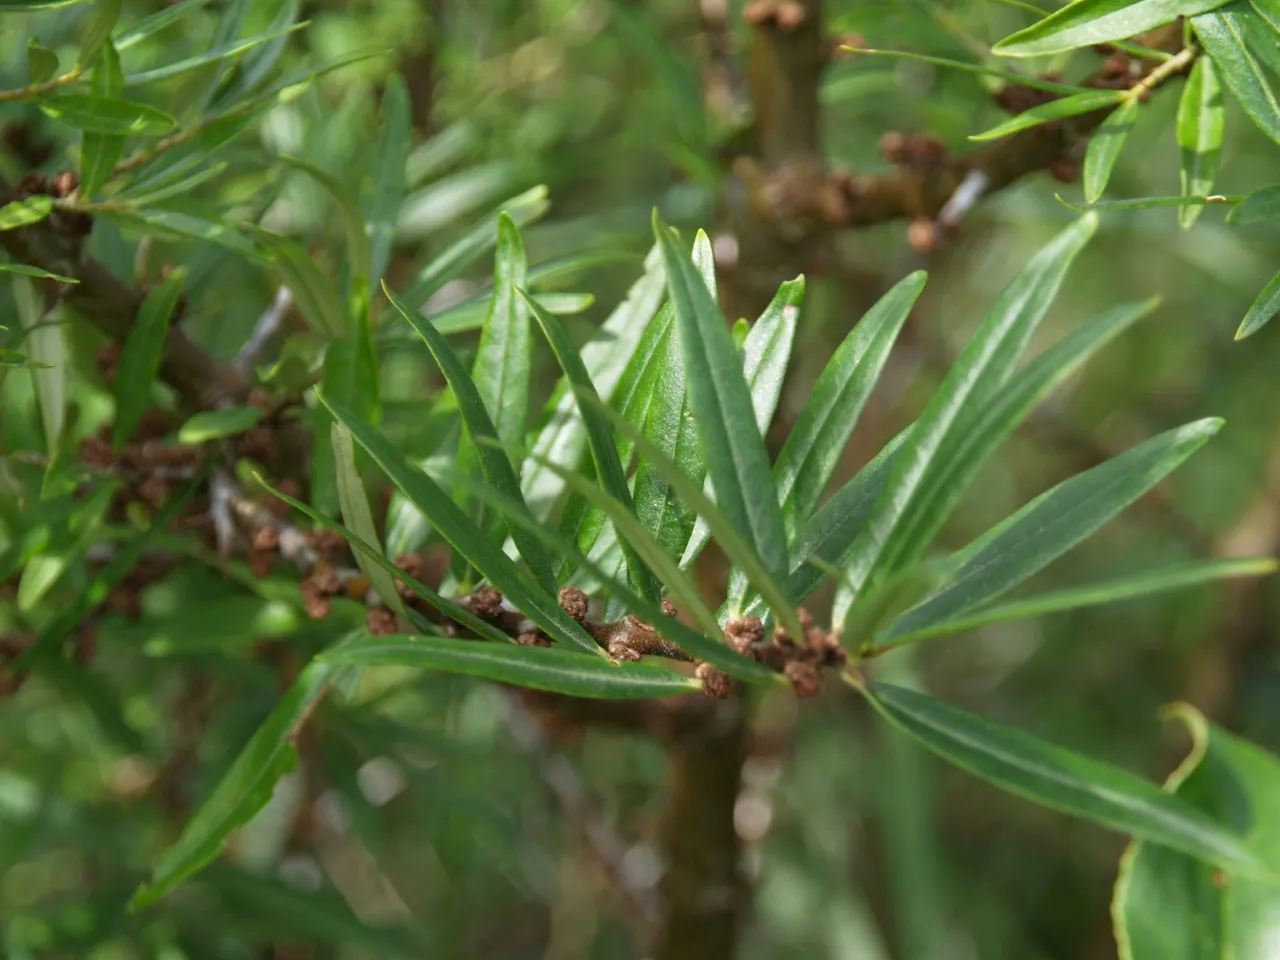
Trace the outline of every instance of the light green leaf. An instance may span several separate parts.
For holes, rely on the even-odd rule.
[[[114,448],[118,451],[133,433],[151,399],[152,387],[164,353],[170,322],[179,299],[186,279],[186,268],[179,267],[171,272],[160,284],[148,292],[131,325],[119,360],[113,389],[117,403],[112,434]]]
[[[51,49],[45,46],[33,37],[27,39],[28,82],[33,85],[46,82],[57,73],[59,66],[59,60],[56,53]]]
[[[561,609],[556,598],[545,593],[461,512],[444,491],[422,471],[414,469],[390,443],[330,398],[321,395],[321,400],[337,420],[350,430],[354,438],[373,458],[393,482],[422,513],[442,536],[528,618],[554,639],[574,645],[593,654],[606,655],[586,632]]]
[[[1066,480],[1033,500],[951,558],[952,574],[945,588],[896,623],[886,639],[907,635],[978,608],[1016,586],[1082,541],[1170,473],[1221,428],[1222,420],[1206,419],[1161,434],[1100,465]]]
[[[1101,0],[1074,0],[1037,23],[1015,33],[996,44],[991,51],[997,55],[1017,57],[1041,56],[1118,40],[1125,40],[1177,19],[1215,9],[1223,4],[1223,0]]]
[[[1236,340],[1244,339],[1257,331],[1280,312],[1280,273],[1276,274],[1256,297],[1235,335]]]
[[[701,688],[699,680],[645,662],[614,664],[572,652],[536,647],[516,647],[431,636],[375,636],[353,646],[321,656],[330,662],[350,666],[390,666],[445,671],[484,678],[492,681],[577,697],[615,700],[644,699],[687,693]]]
[[[159,137],[172,132],[177,124],[173,117],[149,105],[124,99],[100,97],[88,94],[52,93],[41,96],[36,102],[42,112],[54,119],[86,132],[111,135]]]
[[[52,279],[61,283],[74,284],[80,281],[76,278],[68,277],[45,270],[41,268],[22,264],[0,263],[0,273],[9,273],[26,277]]]
[[[113,197],[113,202],[119,204],[127,203],[136,207],[149,206],[170,198],[191,194],[198,186],[221,177],[228,169],[229,163],[225,161],[211,161],[202,169],[198,169],[185,177],[174,179],[166,177],[164,183],[156,185],[131,184]]]
[[[873,646],[877,651],[937,636],[971,630],[993,623],[1036,617],[1063,611],[1111,603],[1201,584],[1227,578],[1268,575],[1276,571],[1277,562],[1270,558],[1244,558],[1193,562],[1140,573],[1132,576],[1040,594],[933,623],[907,634],[894,627]]]
[[[281,155],[279,161],[304,172],[321,184],[337,204],[344,225],[346,240],[345,258],[353,279],[353,284],[358,291],[364,291],[359,296],[367,296],[369,280],[367,269],[371,257],[369,240],[365,232],[365,226],[354,196],[342,182],[331,174],[306,161],[291,156]]]
[[[126,143],[125,136],[87,132],[82,133],[80,164],[80,192],[83,199],[93,200],[108,181],[112,172],[122,157]],[[92,91],[95,96],[104,99],[116,99],[122,94],[124,85],[117,49],[107,37],[97,55],[92,81]]]
[[[179,430],[177,436],[180,443],[187,444],[200,444],[212,440],[245,432],[255,426],[263,418],[262,410],[254,406],[239,406],[197,413],[187,420]]]
[[[526,262],[523,244],[515,220],[505,212],[498,217],[498,234],[495,264],[494,292],[489,315],[482,330],[472,371],[472,379],[494,423],[497,435],[504,443],[518,443],[523,440],[529,400],[532,340],[528,312],[518,291],[526,282]]]
[[[393,306],[426,343],[453,393],[463,420],[472,438],[477,441],[477,453],[481,470],[489,484],[510,498],[520,511],[529,512],[520,492],[519,482],[509,459],[501,449],[479,442],[485,438],[498,439],[495,427],[474,382],[448,343],[429,321],[410,309],[383,283],[383,291]],[[521,528],[510,531],[517,546],[535,578],[546,591],[554,592],[557,586],[551,559],[537,539],[531,537]],[[509,520],[507,514],[497,514]]]
[[[1213,187],[1224,138],[1224,114],[1221,86],[1216,67],[1210,58],[1201,55],[1196,61],[1181,95],[1176,122],[1177,139],[1180,150],[1180,173],[1183,196],[1208,195]],[[1203,205],[1185,205],[1179,209],[1179,222],[1184,230],[1191,227],[1203,209]]]
[[[350,432],[335,422],[331,427],[331,443],[333,448],[338,490],[343,521],[352,532],[381,552],[380,542],[364,487],[356,464],[354,447]],[[354,550],[355,560],[373,588],[389,609],[402,618],[407,618],[407,614],[391,574],[373,561],[362,551]]]
[[[1248,22],[1254,15],[1245,0],[1236,0],[1227,7],[1193,17],[1190,22],[1197,38],[1242,107],[1258,127],[1275,142],[1280,143],[1280,102],[1265,71],[1244,40],[1249,31]]]
[[[251,235],[280,273],[283,280],[292,292],[299,310],[315,331],[332,341],[343,338],[347,326],[346,313],[332,277],[320,269],[305,248],[295,240],[270,232],[248,222],[240,226]]]
[[[134,209],[126,211],[112,209],[97,215],[117,223],[122,227],[136,229],[146,234],[162,236],[175,236],[181,239],[197,239],[220,246],[254,259],[262,258],[257,249],[247,237],[229,224],[204,220],[199,217],[177,211],[150,209]]]
[[[95,8],[91,16],[87,18],[88,24],[82,37],[77,62],[77,68],[82,71],[88,68],[109,38],[122,9],[122,0],[96,0]]]
[[[1262,188],[1248,195],[1228,213],[1227,222],[1240,226],[1245,226],[1280,220],[1280,184]]]
[[[1104,193],[1116,163],[1136,120],[1140,102],[1135,98],[1123,101],[1100,126],[1090,139],[1083,167],[1083,184],[1086,201],[1092,203],[1099,199]]]
[[[406,190],[406,165],[412,145],[412,127],[409,98],[403,78],[397,73],[392,73],[387,79],[380,110],[381,134],[373,153],[375,160],[370,176],[372,191],[363,207],[370,252],[369,277],[373,285],[380,283],[388,265],[393,245],[396,219]]]
[[[30,370],[37,397],[47,450],[55,458],[64,428],[69,358],[66,347],[64,326],[60,323],[62,308],[59,303],[46,313],[43,296],[33,281],[24,276],[15,276],[12,282],[13,296],[19,317],[25,330],[28,355],[39,368]]]
[[[696,271],[681,250],[674,235],[654,214],[654,229],[662,246],[688,380],[689,404],[697,424],[716,497],[716,505],[733,528],[744,533],[747,545],[770,575],[785,572],[787,563],[787,542],[769,462],[756,422],[749,389],[743,375],[741,362],[719,309]]]
[[[0,206],[0,231],[14,229],[33,224],[45,219],[53,211],[53,200],[51,196],[40,194]]]
[[[1222,875],[1211,866],[1178,851],[1146,841],[1134,841],[1123,856],[1111,908],[1121,960],[1268,960],[1274,951],[1275,918],[1280,906],[1280,880]],[[1280,760],[1261,748],[1219,728],[1188,704],[1177,704],[1167,714],[1184,722],[1192,736],[1192,751],[1167,782],[1164,790],[1204,813],[1227,822],[1244,836],[1245,846],[1275,874],[1280,873],[1280,834],[1274,816],[1268,815],[1280,793]]]
[[[1164,845],[1220,866],[1258,871],[1259,865],[1238,834],[1191,805],[1161,791],[1158,787],[1124,770],[1046,742],[1015,729],[999,724],[918,692],[882,683],[859,688],[885,719],[952,764],[1011,793],[1050,808],[1141,839]]]
[[[208,4],[211,0],[181,0],[179,2],[166,6],[142,19],[119,33],[114,39],[116,50],[121,51],[128,49],[197,11]]]
[[[232,59],[271,41],[285,37],[309,25],[304,22],[290,25],[247,37],[220,44],[201,53],[139,73],[126,76],[125,81],[126,86],[139,86],[167,79],[222,61]]]
[[[1014,115],[992,128],[979,134],[969,136],[969,140],[979,142],[998,139],[1045,123],[1109,108],[1122,103],[1123,95],[1118,91],[1101,90],[1083,93],[1057,99]]]

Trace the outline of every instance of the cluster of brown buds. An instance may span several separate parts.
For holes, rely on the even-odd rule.
[[[113,449],[108,428],[83,439],[80,450],[80,462],[101,474],[120,479],[122,483],[113,500],[113,510],[119,515],[128,503],[141,501],[158,510],[167,501],[173,487],[189,481],[197,472],[201,457],[200,449],[193,447],[166,443],[160,437],[169,430],[167,417],[153,410],[143,417],[136,434],[139,439],[125,445],[117,452]]]
[[[795,697],[806,698],[816,696],[821,690],[823,668],[841,668],[846,664],[847,654],[834,635],[816,625],[808,612],[802,608],[797,613],[805,636],[794,639],[780,626],[767,638],[760,617],[750,616],[730,621],[725,628],[725,641],[734,650],[759,662],[784,675],[791,683]]]

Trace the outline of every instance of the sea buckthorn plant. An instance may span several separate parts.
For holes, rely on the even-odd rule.
[[[1113,351],[1169,319],[1154,290],[1107,288],[1079,323],[1046,323],[1065,295],[1091,285],[1081,258],[1119,212],[1147,208],[1224,243],[1207,210],[1248,232],[1280,218],[1280,187],[1216,194],[1228,91],[1255,126],[1280,145],[1280,8],[1271,0],[1079,0],[1051,13],[1021,2],[997,8],[995,45],[974,37],[969,9],[915,5],[917,20],[804,0],[698,3],[702,77],[661,43],[659,12],[620,2],[532,4],[557,30],[499,54],[529,24],[518,12],[400,4],[357,15],[289,0],[0,1],[5,48],[0,95],[0,413],[0,908],[6,957],[371,957],[1094,956],[1031,931],[978,899],[982,857],[960,871],[973,896],[941,907],[924,756],[977,780],[970,806],[1011,793],[1035,830],[1077,821],[1118,840],[1105,854],[1110,898],[1084,915],[1125,960],[1272,958],[1280,931],[1280,759],[1192,701],[1166,707],[1191,736],[1181,760],[1062,745],[1049,724],[1011,722],[996,696],[938,692],[928,669],[967,635],[1262,582],[1275,571],[1280,509],[1270,498],[1230,548],[1117,550],[1116,566],[1044,588],[1041,573],[1142,504],[1169,503],[1165,480],[1225,427],[1209,407],[1103,447],[998,513],[974,503],[1010,448]],[[653,216],[549,218],[552,195],[531,176],[570,156],[557,188],[572,196],[607,135],[581,74],[541,87],[596,41],[619,44],[658,76],[657,146],[684,182],[621,205]],[[845,170],[818,136],[837,81],[883,91],[902,64],[980,80],[964,98],[1009,114],[955,153],[935,134],[879,131],[880,169]],[[1084,188],[1045,205],[1054,226],[1020,249],[974,317],[941,303],[960,341],[930,342],[927,270],[955,248],[988,196],[1041,169]],[[1105,199],[1132,129],[1182,85],[1165,123],[1181,189]],[[901,255],[861,292],[827,278],[857,229],[907,220]],[[778,782],[792,778],[807,860],[760,863]],[[1249,305],[1237,336],[1257,333],[1280,310],[1280,277]],[[1212,642],[1233,650],[1246,626],[1229,617]],[[868,835],[870,868],[849,863],[853,834]],[[793,733],[813,716],[823,724],[817,747]],[[830,785],[855,780],[856,805]]]

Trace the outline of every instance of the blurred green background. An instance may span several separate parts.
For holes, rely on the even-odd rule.
[[[35,679],[0,708],[0,955],[25,959],[637,957],[628,916],[546,782],[542,756],[514,739],[498,691],[467,680],[425,674],[367,694],[359,707],[327,705],[321,735],[304,745],[306,775],[323,777],[311,838],[289,836],[302,775],[292,778],[217,864],[147,914],[126,917],[122,906],[174,829],[163,789],[188,811],[206,794],[279,694],[272,667],[249,654],[263,642],[286,657],[314,629],[296,609],[249,594],[208,565],[193,564],[142,593],[142,620],[105,615],[92,667]],[[376,189],[378,104],[388,74],[399,70],[409,88],[416,132],[390,276],[393,288],[504,200],[545,183],[551,210],[524,230],[531,264],[594,255],[541,289],[594,294],[595,302],[567,322],[584,339],[638,276],[653,206],[681,227],[714,230],[720,199],[736,189],[720,162],[736,131],[732,111],[704,110],[704,76],[716,47],[709,24],[724,7],[733,86],[745,83],[748,37],[736,0],[369,0],[302,4],[309,27],[289,39],[285,61],[310,64],[375,46],[392,52],[328,74],[276,107],[226,154],[231,173],[200,197],[214,206],[270,204],[266,224],[312,243],[322,259],[342,240],[326,195],[303,175],[283,173],[273,154],[300,155],[365,191]],[[1091,960],[1115,956],[1107,906],[1123,839],[1008,797],[936,762],[884,730],[854,697],[832,687],[819,702],[763,702],[736,818],[756,892],[741,956],[752,958]],[[958,547],[1052,484],[1166,428],[1203,416],[1225,416],[1225,430],[1164,485],[1028,586],[1058,587],[1196,556],[1277,552],[1280,523],[1280,325],[1237,345],[1231,333],[1280,260],[1275,229],[1229,229],[1211,208],[1189,234],[1178,230],[1172,209],[1110,214],[1073,271],[1041,334],[1050,342],[1112,303],[1160,295],[1163,305],[1062,388],[987,468],[944,538]],[[1160,706],[1182,698],[1272,750],[1280,749],[1280,624],[1275,581],[1233,583],[1002,626],[928,644],[881,669],[922,680],[937,695],[1158,779],[1168,774],[1188,746],[1180,731],[1159,721]],[[849,232],[809,287],[792,368],[769,440],[775,453],[831,351],[874,298],[914,268],[932,276],[856,433],[840,482],[913,418],[998,292],[1031,252],[1075,216],[1054,195],[1078,202],[1079,187],[1039,174],[979,203],[957,236],[926,257],[908,246],[903,222]],[[980,78],[911,62],[856,57],[832,62],[823,85],[825,149],[833,166],[884,169],[875,145],[886,130],[933,131],[955,150],[1001,115]],[[636,883],[652,882],[665,771],[661,747],[644,739],[593,731],[563,748],[602,821],[621,838]],[[870,46],[965,58],[1028,20],[1020,11],[988,1],[827,2],[828,32],[860,34]],[[157,242],[149,257],[190,263],[188,334],[230,360],[275,292],[269,275],[223,251]],[[422,347],[387,329],[379,335],[386,430],[419,455],[429,455],[452,423],[427,415],[440,384]],[[1115,197],[1177,193],[1176,93],[1161,92],[1144,111],[1111,183]],[[0,104],[0,169],[11,182],[27,170],[75,167],[64,133],[32,107]],[[56,50],[74,44],[82,7],[0,17],[0,84],[23,86],[28,35]],[[1275,177],[1275,149],[1230,104],[1219,189],[1244,194]],[[205,49],[222,9],[216,1],[128,53],[129,73]],[[95,369],[96,333],[74,327],[76,434],[89,435],[111,415],[110,396]],[[3,382],[3,450],[40,448],[30,378],[13,374]],[[137,243],[100,222],[91,248],[123,277],[132,273]],[[488,262],[438,294],[437,312],[484,292]],[[175,743],[176,718],[209,707],[211,719],[198,743]],[[190,753],[181,783],[156,785],[156,776],[176,749]],[[11,592],[0,594],[0,632],[21,631]],[[262,30],[281,7],[259,0],[248,19]],[[146,94],[172,109],[182,91],[163,85]],[[159,5],[129,0],[122,24]],[[555,374],[541,343],[545,396]],[[18,525],[7,502],[4,538]]]

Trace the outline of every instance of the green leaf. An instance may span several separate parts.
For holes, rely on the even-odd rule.
[[[28,82],[33,85],[43,83],[53,77],[57,72],[59,67],[59,59],[54,51],[40,43],[34,38],[28,38],[27,47]]]
[[[125,136],[86,132],[82,133],[80,164],[80,192],[83,199],[91,200],[98,195],[122,157],[125,147]],[[97,55],[92,82],[93,95],[102,99],[115,99],[121,95],[124,85],[117,49],[107,37]]]
[[[933,623],[912,632],[902,632],[892,626],[883,641],[874,644],[877,651],[937,636],[971,630],[993,623],[1041,616],[1052,613],[1116,602],[1228,578],[1269,575],[1277,570],[1277,562],[1271,558],[1243,558],[1194,562],[1148,571],[1122,578],[1040,594]]]
[[[1083,167],[1083,184],[1086,201],[1092,203],[1099,199],[1104,193],[1116,162],[1135,123],[1140,103],[1134,98],[1125,100],[1100,126],[1090,138]]]
[[[166,6],[142,19],[121,32],[114,38],[117,51],[123,51],[132,47],[197,11],[208,4],[211,0],[181,0],[179,2]]]
[[[1053,100],[1012,116],[989,130],[967,137],[972,141],[978,142],[998,139],[1045,123],[1104,109],[1120,104],[1124,98],[1122,92],[1102,90],[1072,95]]]
[[[808,518],[836,467],[863,408],[880,375],[897,336],[926,283],[927,275],[919,270],[897,283],[857,322],[829,360],[778,456],[774,471],[786,527],[790,536]]]
[[[479,677],[493,681],[577,697],[614,700],[643,699],[686,693],[701,688],[699,680],[647,663],[612,663],[566,651],[536,647],[515,647],[433,636],[374,636],[354,646],[321,656],[330,662],[348,666],[390,666],[443,671]]]
[[[1097,211],[1122,211],[1154,208],[1184,206],[1204,206],[1215,204],[1234,205],[1243,200],[1243,196],[1229,195],[1212,195],[1200,197],[1174,196],[1152,197],[1099,202],[1081,205],[1073,204],[1065,200],[1059,195],[1055,195],[1057,200],[1070,210],[1082,213]]]
[[[278,780],[292,769],[296,761],[295,741],[300,729],[330,689],[340,680],[345,668],[326,663],[313,662],[306,666],[251,738],[185,828],[178,840],[161,854],[154,867],[151,882],[140,887],[129,902],[130,911],[144,910],[218,857],[228,836],[235,830],[249,822],[269,802]]]
[[[285,0],[277,6],[275,14],[266,31],[272,35],[266,41],[255,46],[233,70],[228,70],[215,101],[215,109],[221,109],[236,103],[252,93],[258,86],[275,68],[286,48],[292,32],[304,28],[307,24],[297,22],[301,11],[301,0]]]
[[[516,474],[508,457],[501,449],[479,442],[485,438],[498,439],[496,430],[477,388],[465,368],[448,343],[429,321],[408,309],[384,282],[383,290],[392,305],[421,337],[430,350],[454,395],[463,420],[472,438],[477,441],[477,453],[481,469],[487,482],[511,499],[518,509],[527,513]],[[554,592],[557,586],[552,561],[538,540],[529,536],[524,529],[511,529],[514,541],[537,581],[547,592]]]
[[[381,552],[381,547],[366,493],[356,463],[351,433],[335,422],[331,427],[331,439],[336,467],[337,484],[343,521],[352,532]],[[368,578],[372,587],[390,610],[403,618],[408,616],[390,573],[370,559],[363,551],[355,550],[354,555],[358,566]]]
[[[1263,24],[1275,34],[1280,34],[1280,4],[1275,0],[1249,0],[1253,11]],[[1274,38],[1270,42],[1275,43]]]
[[[1039,496],[951,558],[952,575],[944,588],[896,623],[886,639],[913,633],[985,605],[1020,583],[1072,548],[1158,483],[1220,429],[1222,420],[1204,419],[1161,434],[1092,469],[1072,477]]]
[[[1180,173],[1183,196],[1207,195],[1212,190],[1224,139],[1224,114],[1221,86],[1216,67],[1210,58],[1201,56],[1196,61],[1185,85],[1180,99],[1176,122],[1177,141],[1180,149]],[[1203,205],[1185,205],[1179,209],[1179,222],[1183,229],[1190,229],[1202,210]],[[1239,208],[1234,208],[1228,218],[1237,213]]]
[[[1245,111],[1259,128],[1275,142],[1280,143],[1280,103],[1265,71],[1247,45],[1248,21],[1253,15],[1245,0],[1237,0],[1228,7],[1193,17],[1190,22],[1197,38],[1221,74],[1223,79]]]
[[[270,30],[263,33],[222,43],[199,54],[138,73],[128,75],[125,79],[126,86],[139,86],[171,78],[222,61],[232,59],[271,41],[283,38],[306,27],[308,23],[297,23]]]
[[[433,325],[441,334],[450,335],[480,329],[486,320],[489,309],[489,296],[474,297],[429,316]],[[553,315],[562,316],[579,314],[590,308],[595,302],[594,295],[587,293],[545,293],[532,296],[534,301]]]
[[[0,273],[9,273],[27,277],[51,279],[61,283],[71,284],[80,283],[77,278],[68,277],[45,270],[41,268],[22,264],[0,263]]]
[[[99,97],[87,94],[51,93],[38,98],[37,105],[47,116],[86,132],[111,135],[159,137],[172,132],[177,124],[173,117],[146,104],[118,98]]]
[[[0,12],[9,12],[22,13],[61,8],[83,2],[85,0],[3,0],[0,4]]]
[[[520,443],[524,437],[530,389],[532,337],[527,309],[518,292],[526,283],[526,262],[523,244],[515,220],[505,212],[499,216],[495,262],[494,292],[489,314],[482,331],[472,370],[472,379],[494,423],[497,436],[505,443]]]
[[[173,179],[166,177],[163,185],[146,185],[134,182],[113,197],[113,202],[117,204],[127,204],[135,207],[152,205],[169,198],[190,194],[199,186],[222,176],[230,166],[227,161],[211,161],[202,169],[196,170],[184,178]]]
[[[1225,877],[1212,867],[1181,852],[1145,841],[1134,841],[1123,856],[1111,908],[1121,960],[1268,960],[1274,944],[1276,912],[1280,909],[1280,882],[1239,876]],[[1187,704],[1177,704],[1166,714],[1185,723],[1193,739],[1192,751],[1166,783],[1164,790],[1204,813],[1224,821],[1243,834],[1248,849],[1275,874],[1280,872],[1280,832],[1270,812],[1280,791],[1280,763],[1274,755],[1208,722],[1204,716]]]
[[[1224,0],[1102,0],[1074,0],[1037,23],[1015,33],[996,44],[991,51],[998,55],[1016,57],[1040,56],[1130,38],[1177,19],[1215,9],[1223,4]]]
[[[369,238],[370,258],[369,275],[373,286],[381,282],[389,262],[393,245],[396,220],[406,189],[406,166],[412,145],[412,126],[409,97],[403,78],[397,73],[392,73],[387,79],[380,110],[381,134],[374,151],[375,162],[370,172],[372,191],[364,208],[366,234]]]
[[[1244,339],[1257,331],[1280,312],[1280,273],[1276,274],[1257,296],[1235,334],[1235,340]]]
[[[520,293],[541,328],[573,392],[590,402],[578,404],[597,476],[604,491],[634,514],[636,509],[608,422],[602,412],[603,406],[580,355],[557,319],[539,306],[520,289]],[[630,582],[641,595],[651,601],[660,599],[660,591],[652,573],[624,537],[623,548]]]
[[[353,278],[353,284],[367,296],[369,280],[367,269],[371,256],[369,240],[366,236],[364,222],[354,197],[344,184],[331,174],[306,161],[282,154],[278,159],[287,165],[304,172],[321,184],[337,204],[344,225],[346,240],[345,258]]]
[[[719,309],[695,269],[682,252],[673,233],[654,214],[654,230],[662,246],[688,378],[689,404],[697,424],[716,497],[716,505],[734,529],[746,534],[746,543],[770,574],[785,572],[788,558],[785,532],[769,461],[756,421],[751,398],[739,358]]]
[[[422,471],[414,469],[396,449],[375,431],[356,419],[349,410],[322,394],[320,399],[338,421],[349,429],[355,439],[442,536],[528,618],[554,639],[572,644],[599,656],[607,656],[590,636],[560,608],[556,598],[545,593],[463,514],[442,489]]]
[[[263,411],[256,406],[239,406],[197,413],[188,419],[179,430],[177,436],[180,443],[187,444],[200,444],[213,440],[242,433],[254,427],[262,419]]]
[[[107,41],[119,17],[122,7],[122,0],[97,0],[93,14],[87,18],[88,22],[81,41],[77,62],[77,68],[84,71],[93,63],[97,55]]]
[[[59,303],[46,313],[42,294],[33,281],[23,276],[15,276],[12,285],[14,301],[27,338],[27,349],[30,359],[41,367],[30,371],[37,396],[47,452],[56,458],[65,422],[69,359],[63,326],[60,322],[62,308]]]
[[[291,290],[299,310],[315,331],[330,340],[338,340],[343,337],[347,326],[346,313],[332,277],[321,270],[304,247],[293,239],[269,232],[249,222],[241,225],[265,252],[268,259],[278,270],[284,282]]]
[[[763,435],[767,432],[781,396],[783,383],[788,368],[800,311],[805,297],[805,281],[803,275],[794,280],[782,283],[770,303],[749,330],[742,348],[744,376],[748,384],[758,431]]]
[[[118,451],[134,432],[151,398],[152,387],[164,353],[170,322],[179,299],[186,279],[186,269],[179,267],[148,293],[131,324],[119,361],[113,389],[117,403],[112,435],[114,448]]]
[[[0,206],[0,231],[18,228],[39,222],[49,216],[53,209],[53,200],[51,196],[41,194]]]
[[[873,587],[879,577],[902,570],[922,556],[982,463],[1014,425],[1008,416],[998,417],[971,434],[985,409],[1009,380],[1074,259],[1095,232],[1097,219],[1088,215],[1075,222],[1034,255],[1020,273],[1006,287],[917,422],[899,456],[885,493],[877,504],[847,564],[848,583],[856,591]]]
[[[1028,75],[987,65],[905,51],[867,49],[862,47],[844,46],[841,50],[854,56],[877,56],[908,60],[1005,80],[1008,84],[1064,95],[1086,92],[1089,88],[1076,85],[1054,82]]]
[[[881,683],[860,688],[883,718],[947,761],[996,786],[1025,799],[1135,837],[1171,847],[1220,866],[1257,870],[1259,866],[1237,834],[1197,809],[1124,770],[1046,742],[1015,729],[991,721],[918,692]]]
[[[1280,220],[1280,184],[1262,188],[1248,195],[1227,214],[1227,222],[1239,226],[1245,226]]]

